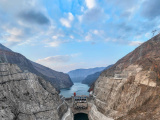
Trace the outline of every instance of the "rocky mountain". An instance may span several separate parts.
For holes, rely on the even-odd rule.
[[[95,73],[87,76],[82,82],[84,84],[86,84],[90,86],[97,80],[103,70],[99,72],[97,72]],[[110,66],[107,66],[104,70],[110,69],[109,68],[113,65],[108,65]]]
[[[37,75],[38,76],[40,76],[51,83],[56,89],[65,88],[71,87],[73,84],[69,76],[70,75],[64,74],[65,73],[55,71],[39,64],[32,62],[29,60],[24,56],[18,53],[14,52],[2,45],[0,45],[0,63],[8,63],[17,64],[19,68],[23,71],[28,71]]]
[[[95,67],[97,68],[83,69],[79,69],[73,70],[69,72],[68,73],[70,77],[73,82],[82,82],[82,80],[84,80],[88,75],[101,71],[105,69],[105,67]]]
[[[0,48],[1,50],[12,51],[12,50],[6,47],[0,43]]]
[[[94,91],[95,100],[95,104],[99,111],[104,115],[119,120],[158,120],[160,117],[160,34],[159,34],[141,45],[132,52],[127,55],[121,59],[114,65],[109,69],[103,72],[95,83],[93,93]]]
[[[52,85],[48,82],[47,82],[42,78],[32,73],[25,71],[24,73],[16,64],[0,63],[0,119],[3,120],[61,120],[61,119],[63,115],[67,110],[67,106],[59,97],[58,93]]]

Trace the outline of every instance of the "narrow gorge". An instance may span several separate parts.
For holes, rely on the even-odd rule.
[[[96,81],[91,87],[90,91],[91,95],[87,97],[87,102],[88,106],[87,109],[81,109],[77,110],[73,108],[76,97],[72,97],[68,98],[60,97],[59,94],[53,85],[42,77],[28,71],[21,70],[18,65],[10,63],[5,62],[0,64],[0,118],[3,120],[73,120],[75,115],[79,113],[85,113],[88,117],[89,120],[158,120],[160,117],[160,64],[160,35],[157,35],[148,41],[144,43],[137,48],[132,52],[128,54],[108,69],[102,72],[99,77]]]

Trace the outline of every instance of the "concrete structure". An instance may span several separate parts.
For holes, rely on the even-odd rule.
[[[108,118],[97,110],[96,106],[94,104],[94,100],[95,98],[90,96],[86,96],[82,95],[83,96],[75,96],[75,97],[73,96],[69,98],[62,98],[69,107],[68,106],[68,111],[63,115],[62,120],[72,120],[74,119],[74,115],[79,113],[83,113],[88,115],[89,120],[114,120],[110,118]]]

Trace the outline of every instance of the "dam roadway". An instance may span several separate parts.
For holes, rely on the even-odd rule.
[[[61,120],[74,120],[74,115],[78,114],[79,113],[83,113],[87,115],[88,115],[88,119],[91,120],[114,120],[111,118],[109,118],[104,115],[98,111],[95,105],[94,106],[94,101],[95,97],[87,96],[83,96],[84,95],[80,96],[75,96],[75,97],[73,96],[69,98],[62,98],[63,102],[64,101],[63,103],[67,104],[68,108],[68,112],[67,110],[66,113],[63,115]]]

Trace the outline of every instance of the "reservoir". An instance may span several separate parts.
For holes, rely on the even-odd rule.
[[[72,87],[63,89],[60,90],[60,95],[62,95],[66,98],[73,96],[74,92],[76,92],[76,95],[89,95],[89,92],[87,92],[89,88],[89,86],[85,84],[79,83],[74,83],[74,85]]]

